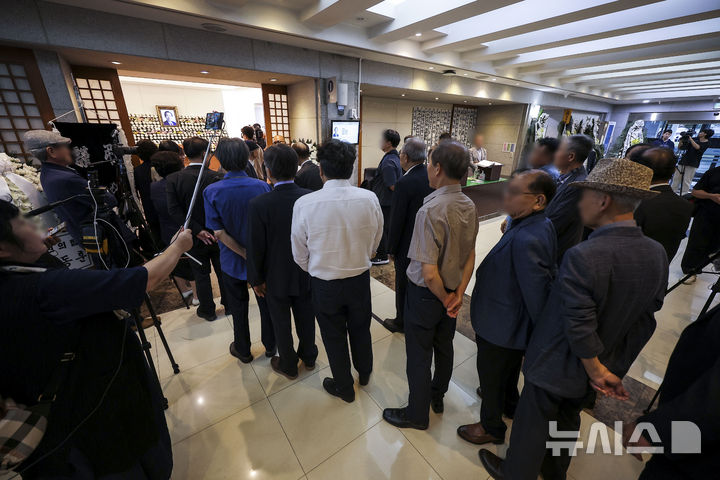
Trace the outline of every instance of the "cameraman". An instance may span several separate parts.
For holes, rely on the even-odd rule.
[[[77,197],[55,208],[60,220],[65,222],[67,230],[78,244],[82,246],[82,224],[89,221],[95,205],[88,192],[88,181],[81,176],[72,166],[74,162],[70,147],[71,139],[62,136],[58,133],[44,130],[31,130],[24,133],[23,140],[26,150],[42,163],[40,174],[40,181],[47,200],[52,203],[73,197]],[[110,212],[110,220],[113,225],[120,233],[124,241],[129,244],[137,242],[137,238],[134,234],[117,216],[114,212]],[[105,194],[105,203],[111,208],[117,205],[115,197],[109,193]]]
[[[675,174],[672,184],[674,190],[679,190],[679,195],[683,195],[691,190],[691,184],[701,160],[702,156],[709,146],[709,140],[714,134],[713,129],[701,129],[695,140],[688,134],[683,134],[679,143],[686,146],[686,150],[678,163],[679,167],[679,171]]]
[[[40,394],[56,398],[51,405],[46,432],[38,447],[19,469],[24,479],[140,479],[163,480],[169,478],[172,470],[172,456],[169,434],[162,409],[157,382],[152,377],[139,342],[128,321],[119,319],[112,310],[139,308],[146,293],[167,277],[182,254],[193,246],[192,231],[182,231],[166,251],[143,266],[128,269],[94,270],[47,269],[38,261],[46,252],[44,241],[32,224],[20,216],[17,208],[9,202],[0,201],[0,333],[0,397],[25,405],[37,405]],[[71,363],[62,369],[67,372],[58,382],[58,369],[64,352],[73,352],[75,356]]]

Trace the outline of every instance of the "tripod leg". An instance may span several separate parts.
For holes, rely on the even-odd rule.
[[[698,318],[702,317],[708,310],[712,303],[715,297],[720,291],[720,276],[717,281],[711,286],[711,293],[706,302],[699,313]]]
[[[138,310],[136,309],[131,312],[135,323],[138,336],[140,337],[142,349],[145,354],[147,362],[152,374],[152,378],[157,382],[157,386],[160,392],[162,392],[162,388],[160,384],[159,377],[150,352],[151,345],[148,341],[142,326],[142,318]],[[168,399],[163,395],[162,400],[164,410],[168,408]]]
[[[190,305],[187,299],[183,293],[174,275],[170,274],[170,278],[174,284],[179,293],[180,294],[184,304],[185,304],[186,309],[190,309]]]
[[[147,306],[152,318],[158,334],[159,335],[169,359],[174,373],[178,374],[180,371],[179,367],[175,360],[165,336],[162,330],[161,326],[161,322],[156,314],[153,306],[148,295],[146,293],[145,298],[145,302]]]
[[[650,411],[657,400],[659,396],[660,392],[662,388],[662,383],[657,390],[653,397],[647,406],[643,411],[643,413],[647,415]]]

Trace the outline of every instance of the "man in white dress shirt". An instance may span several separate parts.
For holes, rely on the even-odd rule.
[[[370,334],[371,302],[369,269],[383,232],[383,216],[377,197],[373,192],[352,186],[348,180],[352,175],[356,154],[354,146],[332,138],[318,148],[317,156],[324,185],[322,189],[299,198],[294,205],[292,225],[292,249],[295,262],[311,275],[313,304],[333,376],[324,379],[323,385],[327,392],[348,402],[354,401],[355,395],[348,343],[349,338],[352,363],[359,375],[359,384],[367,385],[372,369],[372,343]]]

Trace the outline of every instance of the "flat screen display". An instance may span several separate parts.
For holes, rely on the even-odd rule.
[[[332,121],[331,127],[332,129],[332,138],[337,139],[350,144],[359,144],[359,137],[360,121]]]

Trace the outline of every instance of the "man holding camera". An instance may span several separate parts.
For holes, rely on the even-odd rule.
[[[678,163],[678,173],[674,176],[672,184],[674,190],[678,190],[678,194],[681,196],[691,190],[691,185],[704,153],[709,147],[709,139],[714,135],[714,131],[708,128],[700,130],[696,138],[694,140],[690,134],[691,133],[683,132],[679,143],[681,149],[685,148],[686,150]]]
[[[70,270],[62,268],[47,268],[40,260],[47,251],[43,238],[29,221],[19,216],[19,210],[9,202],[0,201],[0,287],[4,300],[0,304],[0,386],[0,398],[31,407],[41,402],[49,407],[48,422],[44,437],[32,454],[18,469],[24,478],[59,478],[168,479],[172,470],[171,443],[162,408],[159,386],[148,367],[139,342],[127,318],[119,319],[112,310],[138,308],[148,292],[168,276],[183,253],[191,248],[193,241],[191,230],[181,231],[166,251],[143,266],[125,269],[103,270]]]

